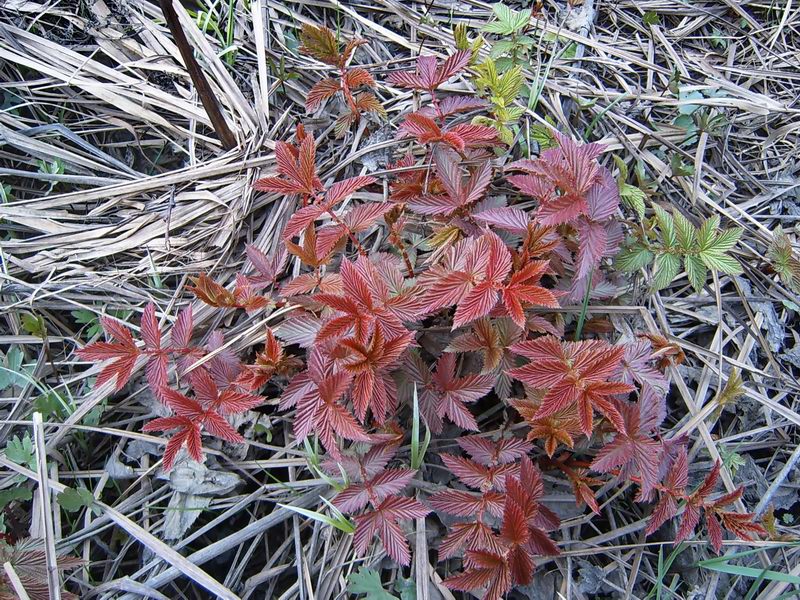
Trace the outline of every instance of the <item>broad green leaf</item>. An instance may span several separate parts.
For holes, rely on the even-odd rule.
[[[0,363],[0,391],[7,389],[14,385],[22,387],[28,380],[32,372],[31,365],[23,366],[24,357],[23,353],[18,346],[12,346],[8,351],[4,358]]]
[[[676,153],[671,156],[670,165],[672,172],[674,176],[690,176],[694,174],[694,165],[684,163],[680,155]]]
[[[656,256],[654,263],[654,268],[652,286],[655,291],[665,288],[674,280],[680,270],[681,261],[679,256],[667,253],[663,253]]]
[[[27,501],[31,499],[32,493],[30,489],[26,487],[12,487],[1,491],[0,492],[0,510],[4,509],[11,501]]]
[[[43,338],[47,337],[47,329],[43,318],[39,315],[35,315],[28,313],[24,313],[21,318],[21,325],[24,330],[31,335],[36,337]]]
[[[700,252],[699,257],[706,266],[711,269],[715,269],[729,275],[734,275],[742,273],[742,268],[738,261],[726,254],[719,254],[707,252]]]
[[[703,94],[697,91],[687,92],[681,91],[679,94],[679,101],[684,102],[692,100],[703,99]],[[690,115],[699,109],[701,106],[694,104],[680,104],[678,108],[679,113],[683,115]]]
[[[646,195],[639,187],[626,183],[621,183],[619,186],[619,193],[623,203],[636,212],[640,220],[643,220],[645,215],[645,205]]]
[[[85,508],[91,507],[94,501],[94,496],[90,491],[84,488],[68,488],[58,494],[57,499],[58,504],[68,512],[75,512]]]
[[[23,437],[15,436],[7,441],[5,451],[6,458],[20,465],[26,466],[35,470],[36,463],[34,459],[34,453],[32,441],[29,434],[26,431]]]
[[[645,247],[639,245],[635,245],[622,249],[616,257],[615,262],[616,267],[624,272],[633,272],[645,267],[653,260],[654,256],[652,252]]]
[[[544,125],[538,124],[530,127],[530,137],[538,143],[540,150],[551,148],[556,146],[555,138],[551,129]]]
[[[530,20],[532,12],[531,9],[526,9],[516,13],[514,23],[514,32],[519,31],[525,28],[528,24]]]
[[[706,249],[712,244],[720,225],[720,219],[718,215],[714,215],[706,220],[698,230],[697,235],[699,249],[702,251]]]
[[[659,25],[660,18],[658,14],[652,11],[648,11],[643,15],[642,20],[644,24],[648,26],[655,25]]]
[[[389,593],[383,588],[379,574],[373,570],[361,567],[359,571],[350,575],[347,591],[351,594],[365,594],[367,600],[397,600],[397,597]]]
[[[718,232],[708,245],[703,248],[703,251],[718,254],[724,253],[729,251],[733,248],[740,238],[742,234],[742,230],[738,228],[733,228]]]
[[[395,583],[395,591],[400,592],[400,600],[417,600],[416,588],[416,584],[414,580],[410,578],[407,579],[399,576]]]
[[[492,5],[492,10],[498,20],[505,24],[510,24],[514,21],[515,13],[516,12],[506,5],[502,3],[496,3]]]
[[[654,203],[652,206],[654,210],[660,231],[662,242],[666,248],[671,249],[676,245],[676,237],[673,218],[670,214],[659,205]]]
[[[677,209],[673,214],[676,231],[678,245],[685,254],[691,252],[695,244],[696,234],[695,236],[696,229]]]
[[[522,67],[517,65],[505,73],[500,78],[498,87],[494,92],[505,99],[507,105],[512,103],[518,95],[522,86],[524,79]]]
[[[492,44],[492,46],[489,55],[490,59],[496,59],[511,51],[514,47],[514,43],[510,41],[506,40],[501,40]]]
[[[704,285],[707,278],[707,269],[705,264],[696,255],[685,256],[685,267],[688,279],[695,291],[700,292]]]

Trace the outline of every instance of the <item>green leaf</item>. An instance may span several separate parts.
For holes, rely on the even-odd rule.
[[[366,600],[397,600],[397,597],[384,590],[379,574],[373,570],[361,567],[357,573],[352,573],[349,578],[348,591],[351,594],[365,594]]]
[[[501,40],[494,43],[489,53],[489,57],[492,59],[496,59],[509,52],[514,49],[514,43],[508,40]]]
[[[552,148],[556,146],[555,138],[551,129],[544,125],[540,124],[537,124],[530,127],[530,138],[538,143],[540,150]]]
[[[619,193],[623,203],[636,212],[640,220],[643,220],[645,215],[645,206],[646,194],[639,187],[626,183],[621,183],[619,186]]]
[[[82,333],[84,339],[91,339],[102,332],[102,328],[98,316],[92,311],[82,309],[73,311],[71,313],[76,322],[80,325],[86,326]]]
[[[8,351],[0,365],[0,392],[15,385],[20,387],[24,386],[30,376],[32,369],[30,366],[23,366],[24,355],[18,346],[12,346]]]
[[[694,174],[694,166],[689,164],[684,163],[680,155],[676,154],[672,154],[670,161],[670,166],[674,176],[690,176]]]
[[[628,169],[627,165],[623,159],[617,155],[613,155],[613,159],[616,165],[620,172],[617,180],[621,190],[622,185],[627,181],[628,175]]]
[[[657,222],[660,230],[662,242],[666,248],[671,249],[675,247],[677,239],[675,231],[673,218],[670,214],[657,204],[652,204],[655,213]]]
[[[655,259],[652,286],[654,291],[662,289],[668,286],[675,278],[680,270],[681,261],[679,256],[669,253],[657,254]]]
[[[6,458],[20,465],[27,466],[33,470],[36,466],[32,441],[29,434],[26,432],[21,440],[17,435],[7,441],[5,451]]]
[[[615,264],[617,268],[624,272],[633,272],[645,267],[653,260],[654,256],[652,252],[646,247],[639,245],[634,245],[622,249],[616,257]]]
[[[46,416],[53,416],[59,419],[67,417],[72,411],[68,401],[62,396],[54,390],[49,390],[48,392],[37,397],[34,401],[35,410]]]
[[[340,530],[346,533],[352,533],[356,530],[354,524],[332,505],[328,503],[332,510],[333,518],[321,513],[299,507],[288,505],[278,503],[278,506],[312,519]],[[324,497],[322,500],[325,501]]]
[[[684,92],[682,89],[679,94],[679,101],[685,102],[691,100],[703,99],[704,97],[702,93],[698,91]],[[694,104],[680,104],[678,108],[679,113],[683,115],[690,115],[699,109],[701,106]]]
[[[703,252],[699,254],[699,257],[706,266],[711,269],[715,269],[729,275],[742,274],[741,264],[733,258],[725,254],[719,254]]]
[[[700,292],[705,284],[707,277],[707,269],[705,264],[696,255],[687,255],[685,258],[685,267],[688,279],[693,288],[696,292]]]
[[[32,493],[30,489],[26,487],[14,487],[0,491],[0,510],[4,509],[11,501],[29,501],[32,497]]]
[[[742,233],[742,230],[738,228],[734,228],[716,232],[716,236],[712,238],[709,244],[702,248],[703,251],[718,254],[724,253],[729,251],[733,248],[740,238]]]
[[[57,499],[58,504],[68,512],[76,512],[84,508],[91,507],[94,501],[94,496],[90,491],[84,488],[68,488],[58,494]]]
[[[431,439],[431,432],[427,425],[424,440],[420,443],[420,426],[421,422],[417,388],[415,382],[413,396],[412,426],[411,449],[411,467],[414,471],[420,469],[424,461],[425,455]]]
[[[699,249],[702,251],[708,248],[711,244],[716,234],[716,230],[720,227],[720,219],[718,215],[714,215],[706,220],[701,226],[697,233],[698,243]]]
[[[694,247],[696,238],[696,229],[679,211],[675,210],[673,215],[675,224],[678,244],[681,249],[684,253],[688,253],[692,251]]]
[[[655,25],[659,25],[660,18],[658,14],[652,11],[648,11],[643,15],[642,19],[644,24],[648,26]]]
[[[395,591],[400,592],[400,600],[417,600],[416,588],[416,584],[414,580],[410,578],[407,579],[402,577],[398,577],[395,583]]]
[[[800,585],[800,576],[790,574],[771,570],[733,565],[727,562],[717,563],[707,563],[707,561],[700,561],[698,564],[704,568],[722,573],[752,578],[757,578],[788,583],[795,585]]]
[[[39,315],[34,315],[30,313],[24,313],[21,318],[21,326],[30,335],[41,338],[47,338],[47,333],[46,326],[43,318]]]

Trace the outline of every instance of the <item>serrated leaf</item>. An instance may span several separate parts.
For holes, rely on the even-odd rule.
[[[34,468],[36,464],[34,458],[34,454],[32,442],[29,434],[26,432],[22,438],[15,436],[7,441],[5,451],[6,458],[18,464]]]
[[[47,329],[43,318],[39,315],[35,315],[28,313],[24,313],[21,318],[21,325],[24,331],[33,336],[41,338],[47,337]]]
[[[633,272],[639,269],[643,268],[651,263],[654,257],[653,253],[644,246],[635,245],[625,248],[620,251],[615,260],[615,266],[624,272]]]
[[[359,571],[350,575],[347,591],[352,594],[365,594],[365,600],[397,600],[397,597],[391,594],[384,589],[381,582],[380,576],[376,571],[362,567]]]
[[[628,169],[627,165],[623,159],[617,155],[613,155],[613,159],[616,165],[620,172],[618,179],[618,183],[620,186],[620,190],[622,189],[622,185],[627,181],[628,175]]]
[[[489,53],[489,59],[496,59],[500,57],[514,48],[514,43],[510,41],[506,40],[500,40],[492,44],[492,47]]]
[[[734,275],[742,273],[741,265],[733,258],[725,254],[706,253],[700,253],[698,256],[707,267],[711,269],[715,269],[729,275]]]
[[[704,252],[709,252],[715,254],[721,254],[729,251],[733,248],[740,238],[743,230],[736,228],[720,231],[708,244],[700,249]]]
[[[32,493],[30,489],[25,487],[13,487],[0,491],[0,510],[3,510],[11,501],[29,501],[32,497]]]
[[[625,204],[635,211],[640,219],[644,219],[645,213],[645,206],[646,194],[638,187],[631,184],[623,183],[619,185],[619,191],[620,197]]]
[[[705,263],[696,256],[690,255],[685,257],[685,267],[688,279],[694,290],[698,292],[701,291],[705,283],[707,276],[707,269]]]
[[[678,245],[685,254],[691,252],[695,244],[696,238],[696,229],[680,212],[675,211],[674,216],[674,220],[676,231]]]
[[[676,244],[677,239],[676,237],[673,217],[665,210],[657,204],[652,204],[660,231],[661,239],[666,248],[673,248]]]
[[[67,488],[57,495],[57,503],[68,512],[76,512],[84,508],[90,507],[94,501],[94,496],[90,491],[84,488]]]
[[[709,247],[713,241],[720,224],[720,218],[717,214],[705,220],[697,232],[697,237],[699,249],[702,251]]]
[[[679,256],[667,253],[659,254],[655,257],[652,287],[655,291],[665,288],[674,280],[680,270],[681,261]]]

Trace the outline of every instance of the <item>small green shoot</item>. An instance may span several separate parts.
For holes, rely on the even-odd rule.
[[[397,600],[397,597],[384,590],[379,573],[373,570],[361,567],[359,571],[350,575],[347,590],[352,595],[364,594],[366,600]]]
[[[431,434],[430,429],[426,426],[424,439],[420,444],[420,422],[421,422],[417,387],[415,381],[413,396],[413,415],[411,445],[411,469],[416,470],[420,469],[423,463],[428,446],[431,440]]]
[[[352,534],[355,530],[355,525],[346,517],[332,504],[324,498],[320,498],[328,507],[332,516],[330,516],[314,511],[299,507],[278,503],[278,506],[335,528],[347,534]]]

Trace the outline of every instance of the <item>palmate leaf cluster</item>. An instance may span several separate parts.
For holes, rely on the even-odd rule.
[[[775,271],[780,277],[782,282],[791,290],[796,293],[800,293],[800,262],[794,253],[791,242],[782,227],[778,226],[772,233],[773,238],[767,253],[767,258]]]
[[[501,140],[508,145],[513,143],[516,125],[525,112],[525,107],[514,104],[519,96],[524,83],[523,71],[521,66],[512,66],[503,72],[498,72],[498,67],[496,62],[493,58],[489,58],[476,67],[477,75],[474,80],[480,94],[487,98],[491,104],[491,116],[485,117],[476,117],[473,122],[495,128]]]
[[[444,585],[495,600],[532,581],[538,558],[559,555],[557,515],[546,506],[545,476],[572,487],[577,505],[598,513],[610,487],[634,485],[637,502],[651,505],[650,534],[686,507],[681,523],[682,540],[698,531],[702,514],[714,549],[720,546],[723,528],[744,539],[762,532],[751,516],[723,509],[739,496],[713,497],[715,477],[691,493],[685,488],[686,439],[664,436],[669,382],[665,374],[681,352],[659,336],[578,339],[558,309],[611,287],[605,278],[624,238],[619,203],[627,191],[603,164],[605,148],[552,130],[538,156],[505,162],[520,109],[514,106],[524,82],[519,66],[474,65],[476,44],[462,32],[458,49],[445,59],[421,54],[412,68],[390,72],[386,84],[417,92],[425,102],[397,123],[398,153],[388,181],[371,176],[321,173],[319,147],[328,152],[333,139],[298,126],[293,136],[275,143],[276,173],[257,179],[254,188],[296,208],[280,231],[281,249],[268,256],[253,246],[246,248],[248,268],[227,286],[203,272],[189,290],[202,302],[228,313],[222,321],[257,319],[281,306],[261,348],[248,349],[244,362],[215,331],[204,344],[196,343],[191,309],[180,311],[171,327],[160,325],[154,304],[143,311],[140,337],[116,319],[101,320],[108,341],[95,341],[78,352],[83,359],[104,364],[97,381],[119,390],[132,381],[136,365],[145,364],[146,381],[169,414],[149,421],[142,430],[168,433],[163,465],[168,471],[183,446],[193,460],[202,461],[208,438],[244,443],[233,416],[258,410],[270,395],[287,421],[284,443],[306,445],[312,472],[337,490],[326,515],[305,509],[299,514],[335,526],[337,535],[353,535],[352,548],[358,557],[377,547],[402,567],[412,564],[409,528],[434,514],[449,526],[437,550],[449,573]],[[729,254],[739,237],[738,230],[721,231],[715,218],[696,228],[681,215],[657,207],[617,262],[628,271],[653,264],[655,282],[662,288],[684,267],[693,286],[703,286],[708,269],[734,274],[739,266]],[[328,29],[305,27],[305,52],[344,73],[358,41],[341,46]],[[498,8],[490,31],[523,32],[531,15]],[[473,66],[481,95],[448,92],[444,85]],[[378,577],[360,574],[350,590],[386,598]],[[503,433],[481,431],[497,407],[505,410],[510,423]],[[458,441],[437,456],[426,452],[433,437]],[[421,480],[442,466],[452,481]]]
[[[491,8],[496,19],[482,27],[483,32],[497,35],[499,39],[492,43],[489,55],[490,60],[497,61],[497,68],[503,71],[514,66],[520,66],[536,43],[534,38],[523,33],[528,27],[532,14],[532,9],[517,11],[502,3],[494,3]]]
[[[672,283],[683,269],[694,291],[701,291],[707,280],[709,270],[729,275],[736,275],[742,272],[741,264],[729,254],[741,236],[742,230],[738,228],[720,229],[720,218],[716,215],[705,220],[699,228],[695,226],[676,209],[671,213],[653,203],[654,217],[638,236],[629,242],[616,258],[616,266],[624,272],[632,272],[652,266],[652,290],[660,290]]]

